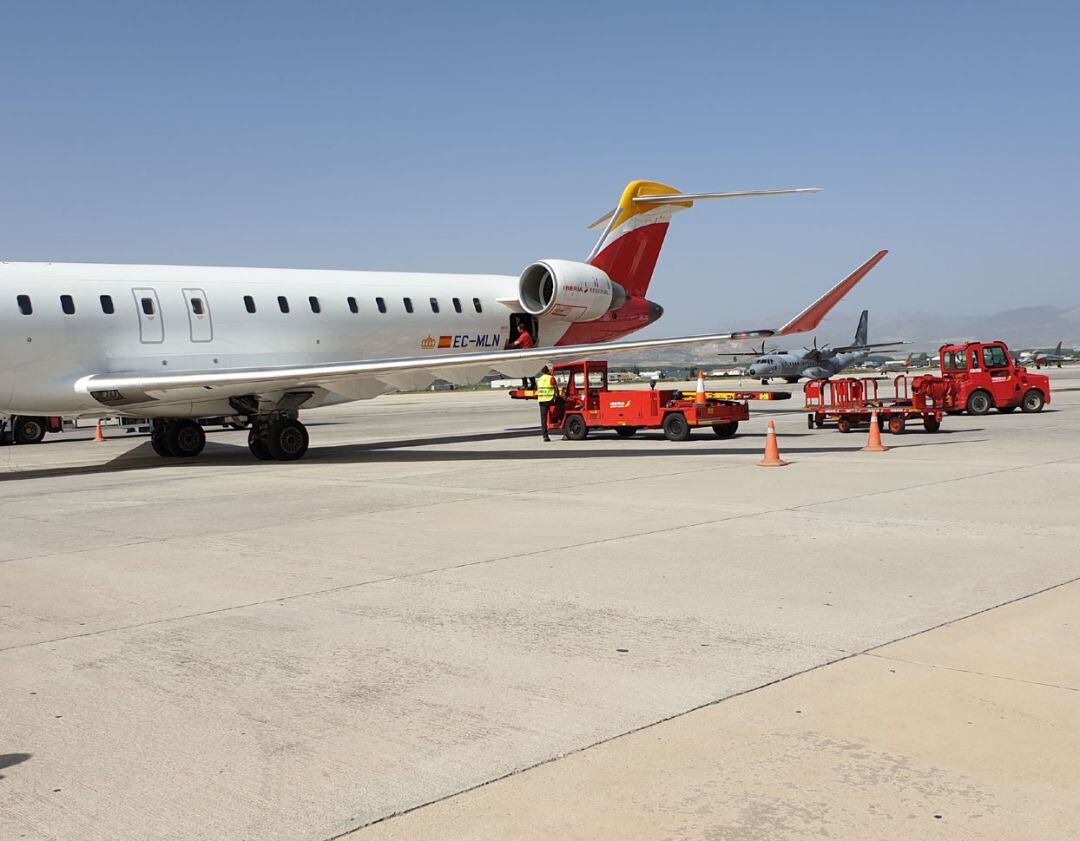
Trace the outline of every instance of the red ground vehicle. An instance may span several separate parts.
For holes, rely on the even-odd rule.
[[[694,427],[711,426],[715,434],[722,438],[731,437],[736,433],[740,421],[749,419],[747,399],[774,399],[791,396],[785,393],[769,392],[725,392],[721,398],[717,393],[708,394],[704,405],[695,405],[696,393],[669,389],[637,390],[609,390],[608,385],[608,365],[606,361],[577,361],[555,366],[552,372],[565,396],[561,408],[554,406],[549,410],[549,425],[552,431],[560,431],[571,440],[583,440],[592,428],[614,429],[620,437],[629,437],[642,428],[661,428],[670,441],[685,441]],[[536,399],[534,390],[513,390],[510,396],[516,399]]]
[[[1049,378],[1044,375],[1029,373],[1027,369],[1015,362],[1004,342],[976,342],[942,346],[939,352],[941,376],[955,384],[949,412],[956,414],[966,411],[973,415],[985,415],[992,407],[1005,414],[1020,407],[1023,412],[1038,412],[1051,400]]]
[[[13,416],[0,415],[0,443],[7,443],[28,444],[41,442],[48,432],[63,432],[63,422],[61,417]]]
[[[908,422],[920,421],[927,432],[937,432],[955,386],[949,380],[931,376],[919,376],[909,382],[907,375],[899,375],[894,380],[894,398],[881,398],[878,394],[878,381],[873,378],[844,378],[810,381],[804,388],[808,428],[820,428],[833,421],[840,432],[847,433],[857,426],[870,423],[871,413],[876,411],[882,427],[895,434],[904,433]]]

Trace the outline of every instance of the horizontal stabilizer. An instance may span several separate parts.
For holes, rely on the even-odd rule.
[[[829,311],[872,269],[884,258],[888,251],[882,250],[847,277],[838,283],[806,309],[790,321],[778,331],[776,335],[785,335],[808,332],[814,330]]]
[[[651,204],[672,204],[706,200],[778,195],[782,195],[821,192],[822,188],[811,187],[813,188],[801,188],[774,190],[765,190],[713,193],[654,195],[640,195],[633,198],[634,203]]]

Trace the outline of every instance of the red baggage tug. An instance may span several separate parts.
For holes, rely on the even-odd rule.
[[[553,405],[549,411],[549,425],[552,431],[561,431],[569,440],[582,440],[594,429],[613,429],[621,437],[631,437],[640,429],[662,429],[670,441],[685,441],[696,427],[711,427],[717,436],[727,439],[736,433],[740,422],[749,418],[748,400],[789,399],[789,392],[708,392],[704,404],[696,404],[696,392],[667,389],[633,390],[611,390],[608,386],[608,362],[587,360],[555,365],[552,372],[564,395],[562,405]],[[535,399],[536,391],[520,389],[509,392],[513,399]]]

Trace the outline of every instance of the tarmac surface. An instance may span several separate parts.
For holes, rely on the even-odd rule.
[[[484,391],[400,395],[308,413],[313,448],[302,463],[252,461],[242,431],[213,431],[203,457],[189,461],[159,460],[145,437],[109,430],[106,444],[91,443],[88,429],[0,453],[0,839],[479,839],[1076,838],[1080,803],[1080,369],[1052,370],[1053,402],[1043,413],[946,418],[940,434],[884,435],[889,453],[860,453],[866,432],[808,431],[797,401],[758,405],[736,439],[720,440],[704,429],[686,443],[668,443],[656,432],[623,441],[606,432],[580,442],[541,442],[534,429],[536,406]],[[775,418],[786,469],[757,469],[767,419]]]

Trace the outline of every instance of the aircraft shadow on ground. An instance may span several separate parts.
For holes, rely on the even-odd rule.
[[[0,770],[25,762],[30,759],[33,755],[29,753],[8,753],[6,754],[0,754]],[[4,778],[5,774],[0,774],[0,779]]]
[[[754,456],[762,455],[764,435],[756,432],[706,444],[705,433],[700,433],[683,445],[670,444],[661,433],[641,434],[623,442],[610,433],[600,433],[580,442],[563,442],[556,440],[533,449],[493,450],[453,450],[424,448],[492,441],[538,438],[535,427],[482,433],[312,447],[301,463],[343,464],[350,463],[489,461],[523,461],[561,459]],[[256,468],[261,464],[274,465],[279,462],[256,462],[247,447],[210,441],[203,454],[194,459],[165,459],[154,454],[148,440],[143,444],[103,464],[63,466],[0,473],[0,482],[26,479],[99,474],[138,470],[185,470],[243,464]],[[831,430],[811,431],[781,432],[779,436],[783,458],[793,462],[802,454],[858,452],[862,436],[857,433],[842,437],[846,444],[806,447],[783,451],[783,440],[808,437],[833,438],[841,434]],[[902,436],[884,436],[889,447],[902,448],[947,445],[940,437],[963,432],[979,432],[983,429],[942,430],[932,435],[914,433]],[[647,449],[635,446],[633,442],[648,442],[656,445]],[[979,438],[963,442],[972,443],[987,440]]]

